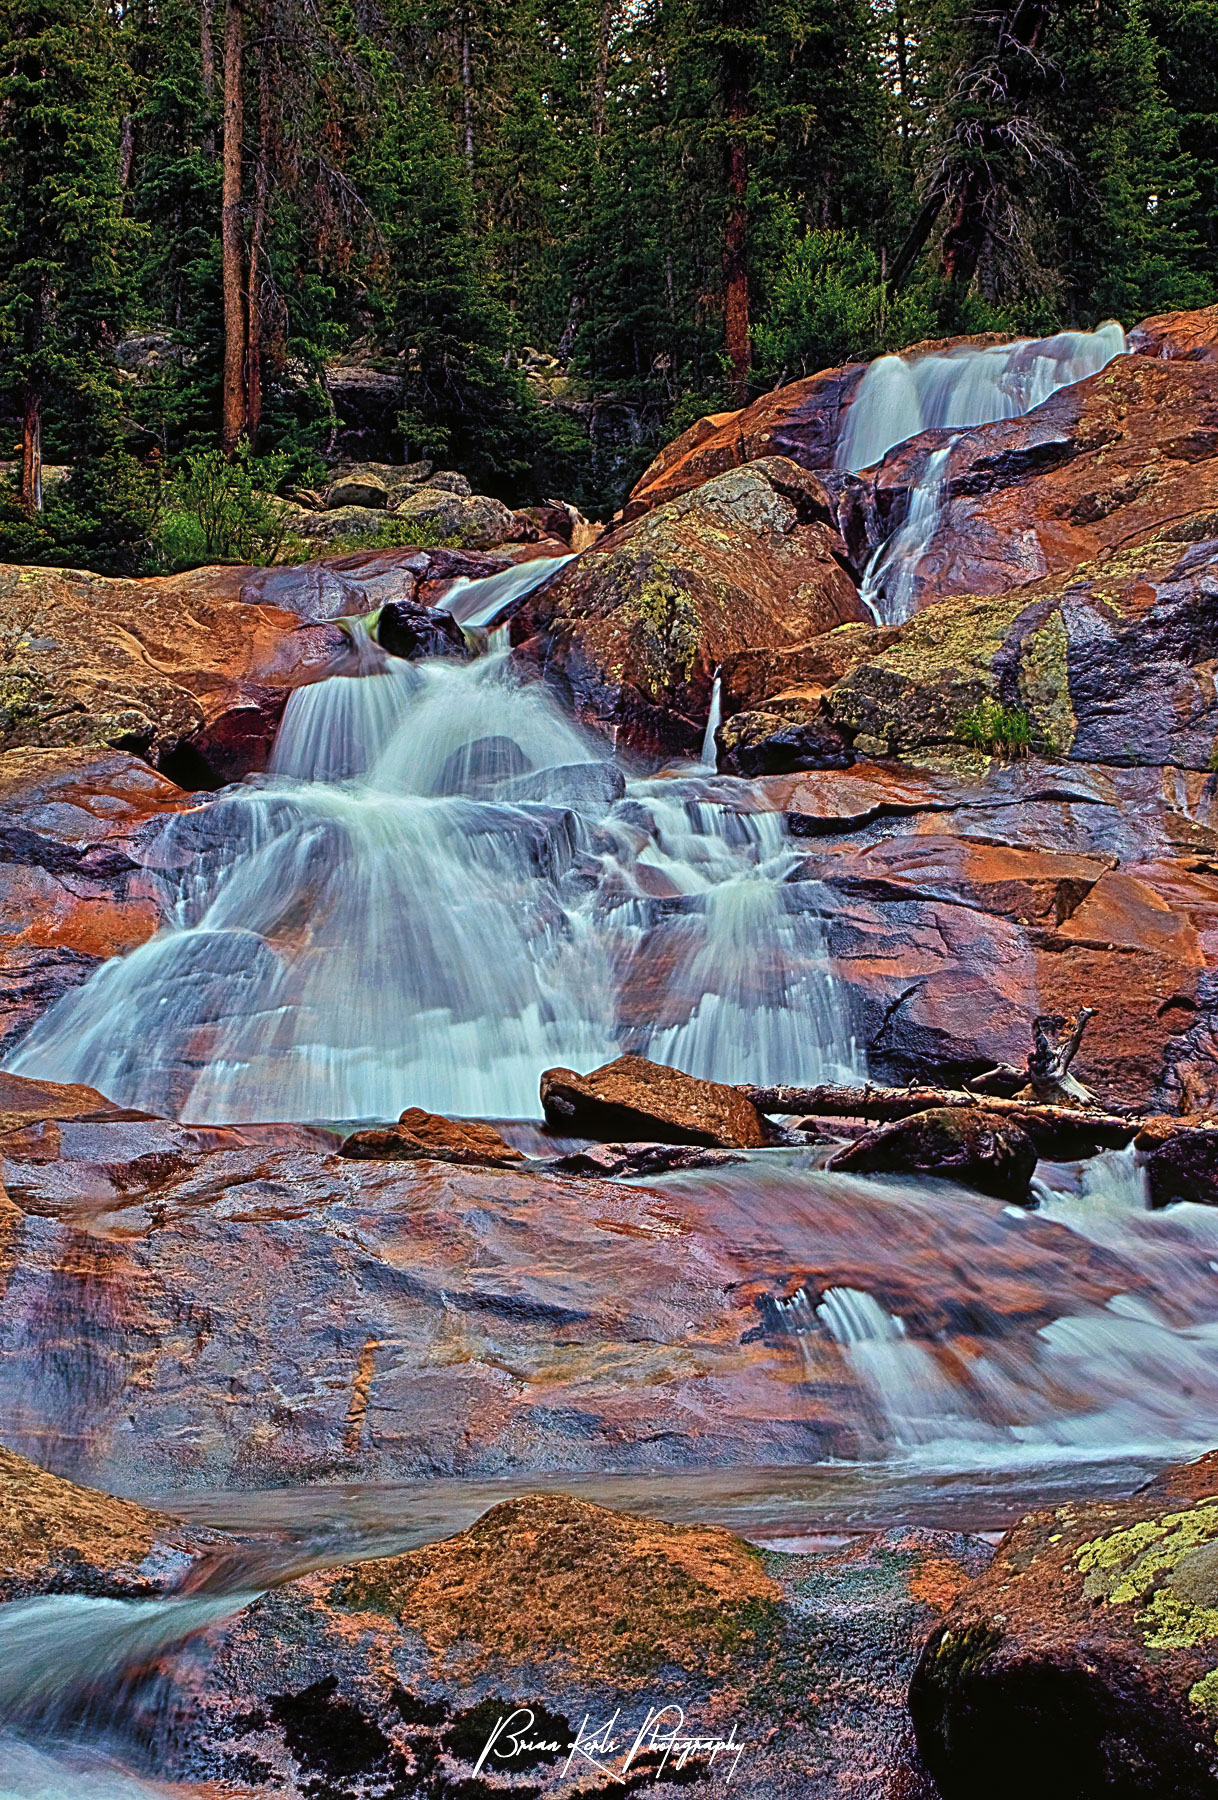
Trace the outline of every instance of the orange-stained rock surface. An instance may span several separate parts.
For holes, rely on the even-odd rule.
[[[436,1781],[440,1793],[520,1792],[520,1781],[563,1800],[632,1781],[668,1800],[691,1784],[725,1781],[760,1800],[933,1800],[904,1713],[904,1691],[919,1643],[990,1556],[984,1542],[948,1532],[894,1531],[827,1556],[757,1550],[722,1531],[637,1518],[557,1494],[531,1494],[494,1508],[467,1531],[409,1555],[311,1575],[265,1596],[225,1630],[213,1657],[201,1708],[201,1751],[217,1774],[240,1770],[241,1756],[262,1758],[267,1786],[295,1797],[333,1783],[362,1800]],[[277,1667],[267,1647],[291,1643],[291,1668]]]
[[[456,576],[487,573],[506,566],[506,559],[455,551],[370,552],[288,568],[210,567],[175,576],[121,580],[73,570],[0,565],[0,632],[6,653],[0,748],[108,748],[142,755],[187,787],[214,787],[265,767],[273,734],[290,691],[340,665],[350,648],[348,637],[328,620],[373,610],[383,599],[419,597],[431,603]]]
[[[193,1556],[214,1550],[223,1541],[213,1532],[186,1527],[180,1520],[55,1476],[0,1445],[0,1598],[7,1600],[42,1591],[78,1591],[125,1596],[156,1593],[182,1577]]]
[[[343,1156],[376,1160],[417,1160],[432,1157],[442,1161],[470,1164],[510,1165],[524,1160],[522,1152],[512,1148],[494,1127],[477,1121],[452,1120],[416,1107],[403,1112],[396,1127],[361,1130],[344,1139],[340,1152]]]
[[[765,1121],[744,1095],[729,1085],[688,1076],[679,1071],[635,1056],[624,1056],[583,1076],[566,1069],[549,1069],[541,1077],[541,1103],[549,1122],[564,1133],[612,1142],[619,1139],[697,1144],[722,1148],[762,1147],[772,1140]]]
[[[865,619],[820,482],[788,460],[775,455],[727,473],[606,536],[523,605],[511,622],[518,662],[540,671],[578,719],[616,730],[622,744],[648,751],[694,751],[702,740],[715,668],[739,650],[796,645],[836,625]]]
[[[119,750],[71,748],[25,748],[0,754],[0,1046],[6,1047],[67,988],[86,979],[102,960],[134,948],[151,936],[160,922],[155,843],[161,821],[191,806],[192,798],[136,757]]]
[[[1113,1795],[1181,1796],[1196,1800],[1218,1793],[1218,1576],[1218,1496],[1211,1456],[1123,1502],[1083,1504],[1026,1516],[1003,1540],[989,1568],[963,1595],[923,1650],[909,1695],[918,1739],[944,1800],[971,1800],[981,1789],[1007,1800],[1033,1793],[1073,1800],[1106,1800]]]

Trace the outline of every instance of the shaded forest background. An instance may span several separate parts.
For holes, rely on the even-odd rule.
[[[1027,0],[988,7],[971,0],[472,0],[456,8],[402,0],[0,0],[0,454],[15,461],[0,494],[0,557],[152,567],[164,482],[210,455],[235,459],[255,486],[316,482],[338,436],[327,368],[354,359],[401,380],[392,454],[447,463],[514,505],[558,493],[605,517],[660,445],[694,419],[815,369],[950,333],[999,330],[1039,334],[1218,299],[1218,0]],[[156,328],[171,344],[137,379],[121,365],[126,341]],[[52,501],[40,491],[39,457],[75,471]]]

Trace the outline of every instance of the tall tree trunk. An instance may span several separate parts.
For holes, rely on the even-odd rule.
[[[247,290],[246,427],[251,446],[255,443],[261,421],[263,321],[261,291],[269,189],[272,113],[267,53],[264,48],[259,65],[259,148],[250,243]]]
[[[596,140],[604,138],[610,43],[614,11],[614,0],[601,0],[598,28],[596,65],[594,74],[592,115],[593,133]]]
[[[225,24],[224,85],[224,128],[221,232],[224,341],[221,441],[225,453],[231,456],[245,428],[247,407],[245,389],[246,329],[242,274],[242,233],[241,228],[244,30],[240,0],[227,0]]]
[[[469,8],[462,9],[461,44],[461,71],[465,158],[468,171],[472,177],[474,165],[474,136],[473,125],[471,48]]]
[[[126,192],[130,186],[135,154],[135,123],[132,114],[125,114],[122,120],[119,154],[118,180],[121,191]]]
[[[31,514],[41,512],[43,508],[41,415],[42,411],[42,397],[40,389],[32,383],[25,383],[22,392],[22,439],[21,502]]]
[[[748,237],[748,160],[746,131],[749,115],[749,60],[743,43],[729,34],[744,29],[744,7],[734,0],[724,9],[729,35],[724,45],[722,76],[725,122],[725,179],[727,216],[723,248],[725,340],[731,371],[732,396],[739,407],[746,403],[751,365],[751,345],[747,259]]]
[[[214,18],[214,0],[200,0],[200,52],[201,82],[204,102],[209,115],[214,101],[216,86],[216,70],[213,22]],[[210,121],[203,135],[202,146],[208,156],[215,155],[215,133]]]

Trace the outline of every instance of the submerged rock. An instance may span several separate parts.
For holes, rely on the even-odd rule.
[[[600,1176],[610,1178],[653,1175],[679,1170],[721,1167],[746,1160],[730,1152],[668,1143],[606,1143],[569,1153],[547,1165],[556,1172],[578,1176]]]
[[[449,613],[440,608],[426,607],[412,601],[392,600],[381,606],[376,620],[375,631],[376,641],[393,656],[410,660],[438,657],[468,658],[472,652],[460,627]]]
[[[510,1165],[524,1162],[523,1153],[511,1147],[493,1127],[477,1120],[452,1120],[417,1107],[404,1110],[396,1127],[362,1130],[348,1136],[341,1145],[341,1156],[369,1160],[412,1160],[427,1159],[473,1165]]]
[[[694,1077],[636,1056],[624,1056],[583,1077],[567,1069],[548,1069],[541,1078],[541,1100],[548,1122],[566,1133],[608,1141],[647,1139],[728,1148],[762,1147],[773,1139],[764,1117],[737,1088]]]
[[[918,1113],[876,1130],[840,1151],[831,1159],[830,1168],[862,1174],[920,1174],[942,1177],[1004,1200],[1026,1205],[1030,1197],[1030,1184],[1038,1156],[1030,1137],[1012,1119],[977,1108],[944,1108]]]
[[[1003,1540],[988,1571],[968,1590],[924,1648],[911,1686],[910,1704],[920,1746],[944,1800],[973,1800],[982,1791],[1005,1800],[1115,1800],[1198,1800],[1218,1794],[1218,1488],[1213,1469],[1197,1464],[1187,1475],[1188,1500],[1167,1496],[1162,1482],[1128,1502],[1074,1506],[1027,1515]]]

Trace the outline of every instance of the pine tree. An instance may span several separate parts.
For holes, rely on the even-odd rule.
[[[112,13],[98,0],[0,0],[0,341],[5,389],[19,397],[22,439],[20,499],[29,514],[41,512],[44,421],[52,422],[59,448],[69,450],[111,414],[114,381],[111,354],[131,303],[131,227],[124,215],[119,173],[125,68]]]

